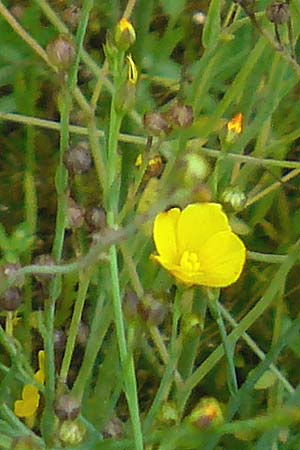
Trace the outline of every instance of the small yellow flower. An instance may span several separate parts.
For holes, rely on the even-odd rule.
[[[37,387],[30,384],[25,384],[22,390],[22,399],[15,401],[14,408],[14,412],[16,416],[21,418],[25,418],[29,425],[32,426],[34,422],[34,418],[39,405],[40,395]],[[39,351],[38,356],[39,365],[39,369],[34,375],[34,379],[41,384],[44,384],[45,380],[45,356],[44,351]]]
[[[226,216],[220,204],[212,203],[197,203],[188,205],[184,210],[173,208],[156,216],[154,223],[154,239],[158,255],[151,256],[182,283],[189,285],[201,285],[211,287],[226,287],[238,280],[244,265],[246,256],[246,249],[239,237],[232,232]]]
[[[227,128],[229,132],[233,132],[236,134],[241,134],[243,125],[243,117],[242,113],[238,113],[228,122],[227,127]]]

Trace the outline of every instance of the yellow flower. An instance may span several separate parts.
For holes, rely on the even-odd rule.
[[[230,285],[238,279],[244,265],[246,254],[245,246],[238,236],[233,233],[220,204],[212,203],[197,203],[188,205],[183,211],[177,208],[173,208],[156,216],[154,223],[154,239],[158,255],[153,255],[154,259],[180,281],[188,285],[200,285],[212,287],[225,287]]]
[[[242,113],[237,113],[229,122],[228,121],[227,128],[229,132],[233,132],[237,134],[241,134],[243,125],[243,117]]]
[[[34,418],[39,405],[40,395],[37,387],[30,384],[25,384],[22,390],[22,399],[15,401],[14,408],[14,412],[16,416],[21,418],[25,418],[30,426],[33,426]],[[39,351],[38,356],[39,365],[39,369],[34,375],[34,379],[41,384],[44,384],[45,380],[45,375],[44,364],[45,356],[44,351]]]

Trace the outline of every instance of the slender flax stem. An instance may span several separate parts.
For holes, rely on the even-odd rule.
[[[139,414],[139,410],[133,353],[128,353],[126,340],[125,329],[122,311],[120,286],[119,283],[119,274],[116,245],[112,245],[109,250],[109,260],[111,280],[112,288],[111,286],[114,315],[119,352],[125,384],[125,392],[128,404],[133,430],[135,445],[135,450],[143,450],[143,438]],[[119,194],[116,182],[118,171],[118,154],[117,150],[119,133],[123,115],[122,113],[115,110],[115,90],[112,97],[111,106],[109,132],[108,141],[107,164],[108,168],[107,181],[107,195],[105,200],[107,209],[107,223],[109,228],[116,229],[116,217],[118,209],[118,198]],[[119,53],[119,61],[115,60],[113,66],[113,71],[116,89],[119,82],[119,63],[122,64],[123,58],[123,54]]]
[[[54,332],[55,304],[60,292],[61,282],[61,276],[57,275],[51,282],[50,289],[49,298],[45,304],[45,322],[46,332],[44,345],[45,349],[46,385],[45,386],[45,408],[42,421],[42,429],[45,440],[48,445],[52,443],[54,436],[54,429],[55,425],[53,407],[55,396],[55,375],[54,352]],[[69,145],[69,127],[70,101],[69,92],[67,86],[63,86],[62,89],[60,103],[61,127],[59,161],[55,178],[55,183],[57,194],[57,209],[55,233],[52,252],[56,263],[60,262],[62,254],[66,221],[66,199],[67,173],[63,162],[64,154]]]

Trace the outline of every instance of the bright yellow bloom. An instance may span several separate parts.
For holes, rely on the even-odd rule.
[[[220,204],[212,203],[197,203],[188,205],[184,210],[173,208],[156,216],[154,223],[154,239],[158,255],[153,255],[154,259],[180,281],[188,285],[201,285],[211,287],[225,287],[230,285],[238,279],[244,266],[246,255],[246,249],[239,237],[232,232],[226,216]]]
[[[37,387],[30,384],[25,384],[22,390],[22,399],[15,401],[14,408],[14,412],[17,417],[24,418],[28,421],[28,423],[33,425],[35,414],[37,410],[39,405],[40,395]],[[39,351],[38,356],[39,365],[39,369],[34,375],[34,379],[41,384],[44,384],[45,380],[45,373],[44,364],[45,356],[44,351]]]

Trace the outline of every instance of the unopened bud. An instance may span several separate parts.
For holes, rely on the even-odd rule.
[[[143,119],[144,127],[147,132],[150,136],[162,136],[162,135],[170,133],[171,129],[171,127],[169,124],[165,115],[161,113],[155,112],[151,112],[153,113],[147,113],[145,114]]]
[[[59,397],[58,397],[55,403],[54,407],[56,416],[61,420],[75,420],[78,416],[80,412],[80,404],[78,400],[74,397],[68,394],[66,394]]]
[[[134,108],[136,97],[136,88],[135,84],[129,81],[126,81],[118,90],[116,94],[115,99],[114,106],[116,110],[117,111],[124,114],[130,111]]]
[[[246,196],[244,192],[238,187],[233,187],[229,186],[231,187],[226,188],[223,193],[222,196],[222,200],[226,203],[230,204],[233,209],[236,210],[240,210],[245,204],[246,200]]]
[[[64,159],[64,163],[66,167],[71,173],[76,174],[83,174],[87,172],[91,169],[92,165],[92,159],[89,150],[87,142],[83,141],[79,143],[74,147],[69,149],[65,154]]]
[[[79,445],[82,441],[84,438],[86,431],[86,430],[83,424],[78,422],[77,420],[73,421],[67,420],[62,423],[62,424],[59,430],[59,438],[61,442],[64,446],[70,446],[70,447]]]
[[[204,429],[210,426],[219,424],[223,422],[223,416],[222,411],[219,404],[217,400],[213,398],[203,398],[199,403],[193,410],[188,418],[188,422],[200,429]]]
[[[50,62],[60,71],[64,72],[68,70],[73,63],[75,58],[75,49],[74,45],[68,36],[62,35],[53,40],[48,44],[46,49]]]
[[[289,6],[286,2],[278,1],[279,2],[274,2],[270,5],[268,7],[266,11],[266,15],[269,21],[277,25],[283,24],[287,22],[290,16]]]
[[[15,311],[19,306],[22,300],[22,298],[21,293],[19,289],[15,287],[10,287],[12,288],[9,288],[1,295],[0,300],[0,308],[6,311]]]
[[[126,18],[122,18],[118,23],[115,29],[114,38],[115,45],[121,50],[125,50],[124,51],[128,50],[128,48],[134,44],[136,39],[136,35],[135,30],[133,26]]]

